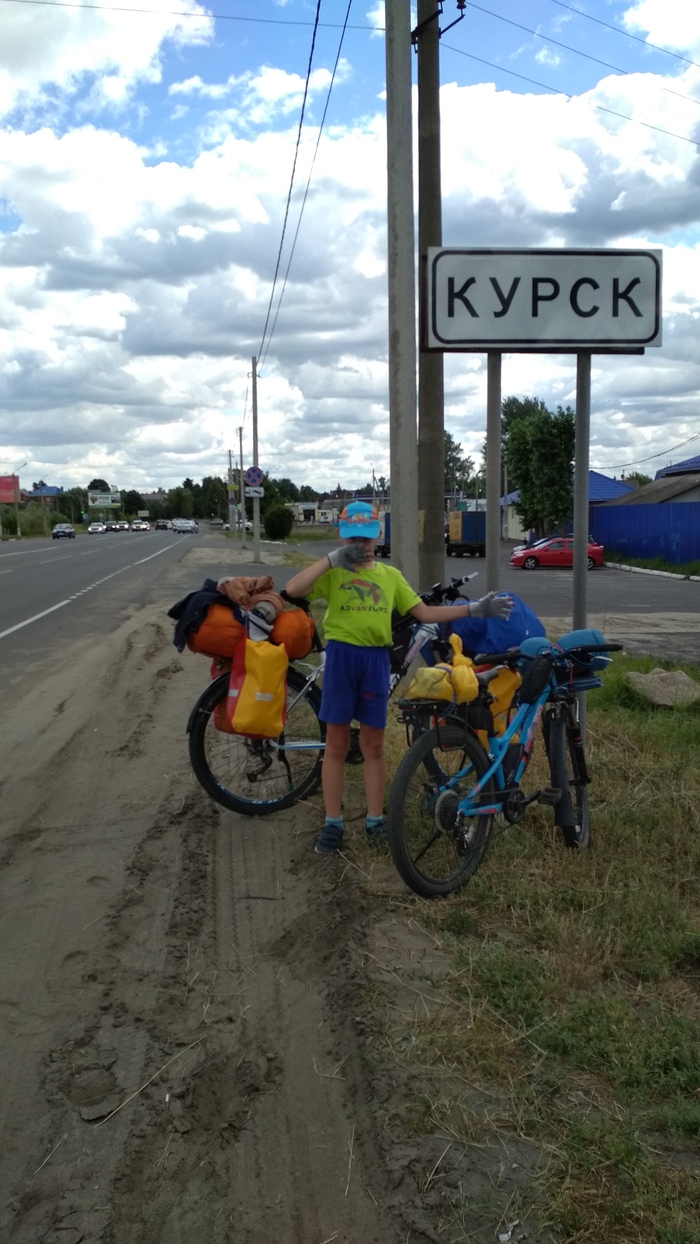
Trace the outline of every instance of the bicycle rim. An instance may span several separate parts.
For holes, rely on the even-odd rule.
[[[494,817],[488,814],[467,819],[461,829],[456,826],[457,802],[466,795],[488,767],[488,760],[478,741],[462,727],[446,725],[420,735],[401,761],[391,789],[388,812],[390,849],[397,870],[408,886],[421,896],[431,898],[449,895],[466,884],[482,862],[488,846]],[[449,791],[445,790],[446,783],[463,768],[465,773],[458,786]],[[493,783],[490,779],[483,792],[487,799],[493,796]]]
[[[247,816],[264,815],[289,807],[312,794],[320,784],[325,725],[319,721],[320,695],[315,686],[307,686],[304,677],[291,668],[287,675],[288,705],[284,731],[278,740],[259,740],[218,730],[214,711],[226,696],[228,687],[227,678],[217,680],[200,698],[193,717],[189,739],[190,758],[195,776],[208,794],[222,806]]]

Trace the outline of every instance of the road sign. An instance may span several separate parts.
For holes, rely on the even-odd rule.
[[[262,484],[263,478],[263,471],[258,466],[250,466],[245,472],[245,483],[253,487],[256,487]]]
[[[264,497],[264,487],[252,486],[245,487],[245,496],[251,498],[260,498]]]
[[[508,351],[638,350],[661,345],[661,252],[656,250],[592,249],[568,250],[478,250],[429,248],[425,327],[428,349],[483,352],[490,349]]]

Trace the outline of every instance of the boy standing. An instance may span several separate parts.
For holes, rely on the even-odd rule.
[[[320,717],[327,727],[322,773],[322,786],[326,817],[313,848],[320,855],[334,854],[341,846],[343,834],[342,803],[345,758],[349,747],[351,721],[360,722],[359,742],[364,762],[364,780],[367,808],[365,828],[368,839],[380,847],[387,841],[387,827],[383,815],[385,778],[384,743],[389,687],[389,654],[392,610],[412,615],[419,623],[453,621],[460,617],[508,617],[512,603],[509,597],[489,594],[481,600],[452,606],[427,606],[397,569],[374,561],[374,549],[381,530],[377,513],[367,502],[351,502],[341,513],[339,524],[341,547],[294,575],[285,586],[290,597],[322,598],[328,603],[323,625],[327,642]]]

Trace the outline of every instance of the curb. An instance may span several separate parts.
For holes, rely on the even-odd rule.
[[[612,563],[604,561],[603,565],[607,568],[628,572],[660,577],[664,577],[676,579],[683,581],[691,581],[700,582],[700,576],[692,575],[683,575],[654,569],[639,567],[618,563]]]

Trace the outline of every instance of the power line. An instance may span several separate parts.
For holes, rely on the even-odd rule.
[[[266,317],[258,353],[258,358],[262,353],[273,301],[277,278],[279,273],[282,251],[286,230],[301,139],[305,111],[309,88],[312,64],[321,5],[321,0],[317,0],[316,15],[312,38],[299,122],[292,169],[285,208],[282,230],[275,270]]]
[[[443,44],[446,49],[485,65],[497,71],[517,78],[555,94],[564,95],[570,100],[574,97],[568,94],[560,88],[545,84],[526,76],[464,51],[451,45]],[[682,141],[690,143],[696,147],[700,145],[699,141],[662,128],[598,104],[590,103],[590,107],[631,122],[659,132]]]
[[[639,458],[627,463],[613,465],[606,468],[614,470],[621,469],[650,461],[654,459],[674,452],[678,449],[691,442],[700,438],[700,432],[675,445],[665,450],[649,456],[645,458]]]
[[[345,19],[343,26],[323,112],[320,123],[314,152],[299,213],[297,224],[284,277],[283,283],[264,355],[260,360],[260,368],[266,358],[275,329],[291,266],[299,233],[324,126],[337,71],[350,12],[352,0],[348,0]]]
[[[637,71],[627,70],[589,54],[573,46],[560,41],[474,3],[470,0],[469,8],[476,10],[534,36],[548,43],[573,53],[594,63],[613,70],[617,73],[627,76]],[[700,105],[700,100],[687,94],[664,87],[665,91]]]
[[[672,57],[700,69],[700,64],[686,57],[655,44],[640,36],[636,36],[618,26],[608,23],[581,10],[561,0],[549,0],[559,7],[569,10],[577,16],[593,22],[656,51]]]

